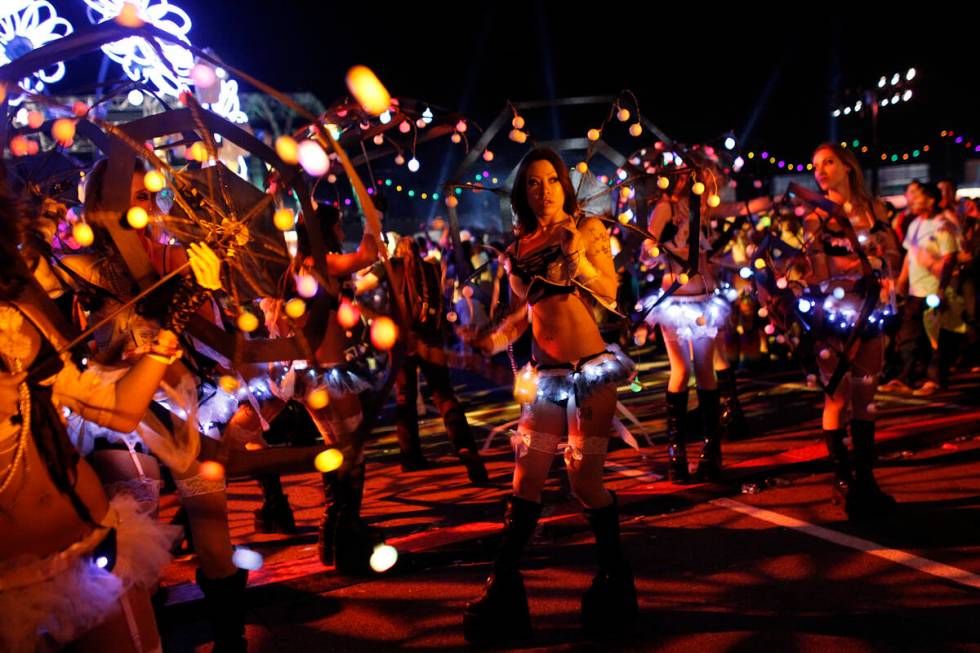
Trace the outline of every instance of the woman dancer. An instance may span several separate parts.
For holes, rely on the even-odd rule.
[[[686,484],[690,479],[686,452],[688,392],[688,382],[693,368],[703,426],[703,444],[697,470],[698,480],[715,480],[720,474],[722,461],[719,424],[720,398],[714,369],[716,341],[720,329],[726,325],[730,308],[724,299],[715,295],[717,284],[708,265],[710,246],[705,220],[700,221],[698,272],[689,275],[685,271],[689,256],[691,175],[683,174],[676,178],[672,192],[664,194],[653,209],[649,228],[659,245],[647,240],[644,244],[645,259],[651,264],[659,263],[665,266],[661,292],[644,299],[645,307],[654,306],[645,317],[649,325],[660,324],[670,362],[670,375],[666,392],[669,481]],[[677,282],[676,291],[659,305],[655,305],[665,291]]]
[[[894,508],[895,500],[879,488],[873,473],[875,426],[874,396],[883,364],[882,304],[889,301],[901,259],[897,238],[889,226],[880,220],[884,209],[866,190],[863,174],[854,154],[834,144],[822,144],[813,153],[814,175],[819,186],[850,224],[841,224],[821,209],[812,213],[804,220],[804,230],[810,241],[810,293],[808,300],[823,319],[815,319],[819,369],[824,384],[830,380],[841,356],[848,357],[848,369],[833,393],[825,395],[822,423],[826,444],[834,469],[832,497],[835,504],[842,504],[848,515],[855,518],[876,515]],[[862,314],[861,306],[870,292],[878,310],[870,313],[861,326],[855,322]],[[847,434],[846,412],[850,414],[850,427],[853,451],[851,456],[843,440]],[[862,330],[847,352],[842,350],[856,327]]]
[[[602,475],[615,408],[617,384],[633,375],[633,363],[614,345],[605,345],[592,314],[593,300],[612,308],[616,295],[616,276],[607,233],[600,220],[581,216],[567,168],[557,153],[549,149],[535,149],[526,155],[518,170],[510,202],[518,222],[518,239],[507,251],[507,263],[518,310],[490,335],[471,341],[488,353],[502,351],[531,325],[533,338],[533,362],[519,374],[519,380],[537,377],[536,389],[524,388],[522,416],[518,428],[518,454],[500,547],[482,596],[465,607],[464,634],[472,642],[497,641],[530,636],[530,615],[518,560],[540,517],[542,491],[555,454],[564,451],[571,487],[583,506],[597,544],[600,571],[582,600],[582,625],[590,632],[616,631],[633,622],[638,611],[632,572],[621,547],[616,497],[604,487]]]
[[[120,495],[108,500],[92,468],[80,457],[69,442],[60,411],[64,407],[113,430],[132,431],[138,424],[169,366],[181,355],[174,330],[182,326],[180,310],[169,312],[167,323],[148,344],[147,351],[113,384],[95,370],[81,371],[58,327],[61,317],[20,258],[17,245],[21,242],[20,208],[0,190],[0,426],[0,518],[5,536],[0,542],[0,650],[26,653],[74,642],[77,650],[159,651],[161,646],[147,592],[157,581],[160,569],[169,561],[168,549],[173,536],[142,511],[130,495]],[[191,250],[192,263],[198,278],[216,276],[220,262],[212,255]]]

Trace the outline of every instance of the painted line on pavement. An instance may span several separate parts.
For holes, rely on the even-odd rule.
[[[849,548],[946,580],[974,589],[980,590],[980,576],[971,572],[926,558],[898,549],[889,548],[868,540],[836,531],[775,512],[726,498],[710,500],[708,503],[779,526],[792,529],[843,547]]]

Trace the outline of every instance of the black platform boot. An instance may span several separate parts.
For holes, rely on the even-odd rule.
[[[859,518],[878,517],[894,511],[896,504],[895,499],[880,488],[873,473],[873,466],[876,461],[875,444],[875,422],[866,420],[852,420],[850,425],[852,438],[853,454],[854,483],[852,489],[852,515]]]
[[[718,479],[721,475],[722,458],[719,415],[720,411],[720,393],[718,389],[710,390],[699,388],[697,391],[703,426],[703,445],[696,474],[699,481],[713,481]]]
[[[720,421],[724,432],[730,441],[742,440],[749,436],[748,423],[737,395],[737,385],[735,369],[730,367],[724,370],[716,371],[718,383],[718,388],[721,393],[722,408]]]
[[[829,458],[833,471],[833,477],[831,491],[831,499],[833,504],[842,507],[850,516],[851,508],[851,498],[854,481],[847,448],[844,442],[846,432],[843,428],[823,431]]]
[[[608,636],[626,631],[634,625],[638,612],[638,606],[632,570],[626,560],[621,546],[618,507],[615,494],[611,492],[612,503],[602,508],[585,510],[585,515],[594,533],[598,555],[599,571],[581,601],[581,623],[586,632],[593,636]]]
[[[293,513],[282,487],[281,480],[278,474],[258,475],[257,480],[263,492],[263,505],[254,511],[255,517],[254,521],[256,533],[278,533],[291,534],[297,532]]]
[[[529,638],[532,634],[527,596],[519,566],[521,553],[533,534],[541,514],[541,504],[512,496],[508,500],[501,543],[494,561],[492,574],[488,579],[481,597],[467,604],[464,614],[464,636],[469,643],[500,643]]]
[[[325,509],[319,528],[318,553],[322,564],[335,567],[339,572],[347,574],[363,574],[370,571],[370,559],[375,547],[385,540],[379,529],[370,526],[361,519],[360,513],[363,496],[365,463],[361,461],[345,469],[323,474]]]
[[[686,442],[687,432],[686,425],[689,390],[685,390],[681,392],[666,391],[667,421],[668,462],[668,476],[670,481],[676,483],[687,483],[690,479],[686,450]]]
[[[214,641],[213,653],[247,653],[247,641],[245,637],[245,590],[247,583],[248,571],[240,569],[230,576],[217,579],[208,579],[199,568],[196,573],[196,581],[204,595],[206,606],[212,625]]]

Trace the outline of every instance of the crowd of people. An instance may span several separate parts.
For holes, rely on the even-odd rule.
[[[599,570],[582,600],[582,625],[592,635],[626,631],[639,613],[633,572],[621,545],[617,498],[603,484],[603,469],[616,414],[618,386],[638,382],[630,351],[665,352],[670,368],[665,395],[667,472],[671,483],[711,482],[724,476],[722,441],[762,434],[749,428],[738,397],[735,369],[776,357],[802,364],[807,380],[823,389],[822,427],[833,472],[832,497],[852,519],[870,519],[895,509],[895,500],[874,480],[876,391],[928,395],[946,389],[956,368],[974,369],[980,217],[976,198],[957,199],[952,181],[909,183],[901,211],[871,195],[857,160],[848,149],[825,143],[812,154],[818,193],[792,189],[783,196],[703,202],[704,183],[718,187],[720,172],[692,154],[691,165],[632,183],[645,186],[638,225],[583,212],[565,162],[554,150],[532,149],[520,163],[511,192],[515,231],[496,241],[467,234],[454,245],[444,224],[433,231],[386,239],[369,219],[357,249],[344,253],[340,212],[328,205],[315,209],[326,273],[311,296],[297,285],[318,266],[303,220],[282,296],[262,299],[259,333],[284,338],[302,332],[315,305],[329,316],[309,359],[247,365],[209,355],[187,328],[194,319],[235,330],[220,298],[228,293],[227,254],[214,242],[175,243],[157,224],[131,229],[158,276],[171,280],[146,297],[110,233],[121,217],[104,208],[107,164],[100,162],[86,175],[84,199],[77,208],[93,231],[93,241],[66,247],[66,207],[32,197],[6,180],[0,196],[0,520],[9,536],[0,541],[0,649],[23,652],[74,645],[81,650],[160,650],[152,596],[177,534],[157,516],[162,480],[171,477],[182,506],[182,523],[198,557],[197,581],[208,605],[216,651],[244,651],[246,565],[236,564],[228,528],[225,477],[207,471],[235,450],[261,451],[281,431],[303,423],[315,448],[336,451],[336,464],[321,467],[325,499],[317,552],[322,562],[345,573],[366,573],[384,535],[361,518],[366,468],[364,452],[380,409],[374,362],[362,340],[369,317],[391,316],[400,331],[394,419],[404,471],[429,466],[419,440],[419,374],[424,377],[453,448],[473,485],[490,481],[450,375],[456,354],[509,357],[522,410],[514,441],[517,454],[500,543],[486,587],[464,610],[463,631],[470,642],[496,642],[529,637],[532,621],[520,569],[521,555],[542,516],[542,492],[556,455],[565,458],[570,485],[595,536]],[[288,532],[296,527],[277,471],[255,473],[265,500],[254,518],[257,530]],[[159,212],[141,162],[130,179],[130,205]],[[688,424],[690,378],[695,381],[701,427]],[[703,440],[696,462],[687,460],[688,435],[696,431]],[[289,296],[306,296],[307,315],[290,309]]]

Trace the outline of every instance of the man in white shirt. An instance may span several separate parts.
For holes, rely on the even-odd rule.
[[[943,310],[945,287],[949,280],[958,250],[957,226],[944,217],[940,207],[941,193],[934,184],[924,184],[912,208],[917,216],[908,227],[903,245],[907,252],[898,281],[898,292],[907,294],[897,338],[897,347],[901,363],[901,370],[892,389],[900,389],[902,384],[910,387],[922,375],[921,364],[929,360],[926,382],[915,393],[929,396],[945,384],[949,365],[944,354],[942,331],[935,340],[927,337],[923,319],[928,309]]]

